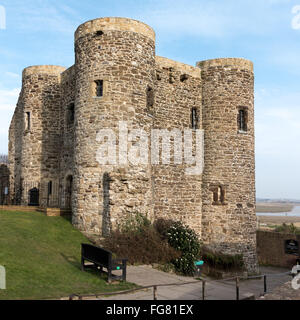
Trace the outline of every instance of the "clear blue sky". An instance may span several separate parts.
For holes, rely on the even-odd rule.
[[[251,60],[255,63],[256,86],[256,135],[257,197],[292,198],[300,199],[300,147],[300,29],[292,21],[296,14],[291,12],[295,6],[300,5],[300,0],[193,0],[189,1],[165,0],[88,0],[84,1],[72,0],[0,0],[0,5],[6,9],[6,29],[0,29],[0,153],[7,153],[7,131],[21,85],[21,70],[30,65],[51,64],[69,66],[74,63],[73,44],[73,34],[78,25],[93,18],[109,16],[118,16],[132,18],[143,21],[155,29],[157,36],[157,54],[194,65],[196,61],[220,57],[243,57]]]

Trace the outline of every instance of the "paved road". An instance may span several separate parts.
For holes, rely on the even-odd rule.
[[[162,272],[149,266],[128,266],[127,281],[143,286],[169,284],[181,284],[187,282],[192,282],[196,279],[189,277],[185,277]],[[157,294],[158,300],[202,300],[202,282],[198,283],[191,283],[179,286],[168,286],[158,287],[158,291]],[[236,290],[234,281],[214,281],[208,278],[207,279],[205,300],[236,300]],[[242,298],[254,294],[257,299],[264,292],[263,279],[254,279],[256,280],[241,281],[240,286],[240,297]],[[153,300],[153,289],[146,289],[134,293],[117,295],[106,298],[101,298],[101,300]],[[271,276],[267,278],[268,291],[271,291],[287,282],[291,280],[290,276],[286,275],[282,275],[280,276]],[[268,267],[261,267],[261,272],[264,274],[276,274],[289,271],[287,269]]]

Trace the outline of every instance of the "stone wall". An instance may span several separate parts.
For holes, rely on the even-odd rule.
[[[285,240],[296,240],[300,245],[300,235],[289,234],[267,231],[257,230],[257,252],[258,260],[260,264],[282,267],[292,268],[296,263],[297,256],[285,253]]]
[[[201,121],[202,105],[201,75],[199,69],[161,57],[156,57],[156,66],[155,99],[153,117],[153,129],[165,129],[170,132],[174,129],[180,129],[181,139],[183,143],[183,133],[186,128],[191,129],[191,118],[192,108],[196,108],[199,116],[198,129],[202,129]],[[201,235],[201,210],[202,200],[201,193],[202,175],[191,176],[186,174],[186,169],[191,166],[185,164],[183,152],[182,153],[182,165],[174,164],[174,156],[171,157],[170,165],[161,164],[152,166],[153,197],[155,217],[176,220],[180,220],[194,228],[199,235]],[[171,151],[171,155],[174,155],[174,145]],[[173,141],[176,145],[176,141],[173,137]]]

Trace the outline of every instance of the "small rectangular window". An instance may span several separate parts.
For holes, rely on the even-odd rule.
[[[211,188],[213,201],[213,205],[225,205],[226,203],[225,195],[226,197],[226,191],[224,186],[215,186]]]
[[[52,195],[52,181],[49,181],[48,186],[48,195]]]
[[[96,80],[95,83],[95,91],[96,97],[103,97],[103,80]]]
[[[26,117],[26,120],[25,129],[29,131],[31,130],[31,114],[30,112],[26,112],[25,119]]]
[[[67,109],[66,117],[67,121],[67,126],[71,127],[74,123],[75,115],[75,107],[74,103],[73,103],[69,105]]]
[[[244,109],[239,109],[238,118],[238,130],[241,132],[247,132],[247,126],[248,114],[247,109],[243,108]]]
[[[197,108],[192,108],[191,113],[191,121],[192,129],[194,130],[198,129],[198,115]]]
[[[147,107],[148,109],[153,107],[154,105],[154,92],[153,88],[149,87],[147,87]]]

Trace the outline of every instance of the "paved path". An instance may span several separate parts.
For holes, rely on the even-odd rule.
[[[185,277],[167,273],[154,269],[149,266],[128,266],[127,281],[143,286],[169,284],[181,284],[187,282],[192,282],[196,280],[191,277]],[[202,282],[198,283],[191,283],[179,286],[170,286],[158,287],[158,291],[157,294],[158,300],[202,300]],[[236,300],[236,293],[235,282],[220,281],[216,282],[207,278],[208,283],[206,285],[206,300]],[[241,281],[240,286],[240,296],[241,298],[254,294],[257,299],[264,292],[263,279],[254,279],[256,280]],[[143,290],[128,294],[124,294],[108,297],[110,298],[101,298],[101,300],[153,300],[153,289],[145,289]],[[275,288],[282,285],[292,279],[287,275],[283,275],[281,276],[274,276],[268,277],[268,291],[272,291]],[[266,267],[262,267],[260,271],[264,274],[275,274],[288,271],[287,269]]]

